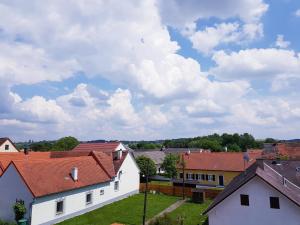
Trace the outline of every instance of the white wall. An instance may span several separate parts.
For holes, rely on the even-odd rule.
[[[300,225],[300,208],[283,195],[274,189],[259,178],[255,177],[250,181],[220,203],[208,213],[209,217],[209,224],[212,225],[275,225]],[[270,208],[269,197],[279,197],[280,205],[280,209],[274,209]],[[245,194],[249,195],[249,206],[240,206],[240,194]]]
[[[4,220],[10,221],[14,221],[14,213],[12,208],[16,201],[16,199],[21,199],[26,202],[25,203],[27,211],[27,217],[29,217],[30,211],[30,203],[32,202],[33,198],[32,194],[31,193],[28,189],[26,185],[13,165],[10,165],[9,167],[4,174],[0,178],[0,218]]]
[[[114,181],[83,188],[75,190],[40,198],[36,199],[32,206],[32,225],[43,224],[48,224],[48,221],[52,221],[55,220],[55,222],[72,217],[93,209],[100,207],[113,201],[115,201],[128,196],[135,193],[138,193],[139,187],[139,171],[133,158],[129,153],[121,167],[119,171],[122,171],[122,174],[120,178],[116,177]],[[60,215],[56,215],[56,201],[62,198],[64,199],[64,213]],[[92,204],[86,205],[85,201],[87,192],[91,192],[94,194],[92,196],[93,200]],[[118,180],[119,182],[119,190],[117,191],[114,190],[114,182]],[[104,191],[104,195],[100,195],[100,191],[102,188]],[[79,177],[80,180],[80,174]]]
[[[18,151],[14,146],[9,140],[6,140],[0,147],[0,152],[18,152]],[[5,150],[5,145],[9,145],[9,150]]]

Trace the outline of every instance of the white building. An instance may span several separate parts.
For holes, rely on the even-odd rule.
[[[205,213],[209,216],[209,225],[270,225],[300,225],[300,161],[281,161],[280,163],[269,161],[263,161],[259,161],[233,180],[216,198]]]
[[[53,224],[79,215],[132,195],[138,193],[139,189],[139,170],[131,153],[124,151],[119,151],[112,153],[94,152],[74,152],[47,154],[41,154],[39,155],[32,153],[23,159],[13,160],[5,169],[0,178],[0,218],[4,220],[14,221],[14,214],[12,208],[17,199],[25,201],[27,212],[26,217],[30,219],[32,225],[42,224],[44,225]]]
[[[0,138],[0,152],[18,152],[17,148],[16,147],[13,143],[9,138]]]

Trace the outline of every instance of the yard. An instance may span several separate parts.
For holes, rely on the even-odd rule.
[[[211,202],[211,200],[207,200],[206,202],[202,204],[198,204],[190,202],[187,202],[169,214],[172,218],[177,219],[180,217],[184,219],[183,225],[202,225],[204,222],[206,218],[206,216],[202,216],[201,213],[208,207]]]
[[[128,225],[141,225],[142,221],[144,194],[138,194],[125,199],[111,204],[95,210],[80,216],[67,220],[60,223],[62,225],[109,225],[115,222],[122,223]],[[176,197],[163,195],[157,195],[149,194],[148,197],[147,219],[151,218],[175,202],[180,198]]]

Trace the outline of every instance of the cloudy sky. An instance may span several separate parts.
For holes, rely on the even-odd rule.
[[[233,0],[122,0],[43,0],[0,0],[0,136],[8,136],[18,141],[32,139],[36,140],[57,138],[71,134],[81,140],[102,139],[116,139],[145,140],[196,136],[218,132],[250,132],[256,137],[299,138],[300,119],[300,2],[296,0]]]

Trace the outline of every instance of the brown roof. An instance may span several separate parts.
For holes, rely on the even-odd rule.
[[[120,167],[127,156],[127,152],[123,152],[121,160],[113,160],[113,155],[111,154],[100,152],[31,152],[27,155],[20,153],[0,153],[0,175],[5,172],[9,165],[14,165],[28,187],[34,197],[38,197],[51,194],[88,186],[109,181],[116,175]],[[71,171],[73,167],[78,167],[78,181],[74,181],[71,176]]]
[[[96,151],[107,152],[111,152],[115,151],[118,146],[121,143],[119,142],[106,142],[104,143],[81,143],[75,147],[72,151]]]
[[[185,169],[198,170],[202,170],[225,171],[234,171],[239,172],[243,171],[248,167],[255,162],[256,158],[260,157],[261,152],[252,151],[248,153],[250,160],[246,164],[243,158],[244,153],[238,152],[211,152],[213,153],[205,152],[193,152],[189,154],[184,154]],[[179,165],[178,168],[182,168]]]
[[[300,206],[300,182],[295,182],[295,179],[299,179],[299,174],[296,173],[296,168],[300,167],[300,161],[283,161],[277,166],[282,166],[279,170],[275,168],[277,165],[273,165],[272,161],[268,160],[259,160],[253,164],[244,172],[239,175],[232,180],[228,186],[215,198],[213,202],[204,213],[205,214],[245,184],[253,178],[258,177],[284,195],[297,205]],[[285,173],[294,174],[295,178],[293,180],[291,176],[287,178],[288,180],[284,186],[283,181],[284,175],[279,172],[281,171],[285,171]],[[288,169],[291,172],[287,172]]]

